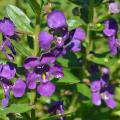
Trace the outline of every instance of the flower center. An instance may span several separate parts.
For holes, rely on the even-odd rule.
[[[37,66],[34,70],[37,74],[42,74],[48,72],[50,68],[49,69],[49,65],[41,65]],[[43,76],[44,76],[44,75],[43,74]]]
[[[105,93],[101,93],[101,97],[105,100],[109,100],[109,96]]]

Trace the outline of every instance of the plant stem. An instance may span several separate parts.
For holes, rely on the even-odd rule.
[[[39,51],[39,45],[38,36],[40,29],[40,24],[39,26],[40,20],[40,18],[38,16],[36,19],[36,26],[35,30],[34,43],[34,56],[37,56]]]
[[[35,113],[35,109],[32,109],[31,112],[31,120],[36,120]]]
[[[78,98],[78,94],[76,93],[73,98],[70,106],[68,110],[68,112],[71,112],[76,111],[77,108],[75,108],[75,104],[76,104]]]
[[[32,37],[33,33],[31,32],[29,32],[23,31],[19,29],[18,30],[17,28],[16,33],[22,34],[31,35]]]

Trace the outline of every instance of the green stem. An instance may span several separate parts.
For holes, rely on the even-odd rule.
[[[23,31],[19,29],[18,30],[17,28],[16,33],[22,34],[31,35],[32,37],[33,33],[31,32],[29,32]]]
[[[35,113],[35,109],[32,109],[31,112],[31,120],[36,120]]]
[[[86,42],[86,52],[88,55],[90,48],[90,22],[87,27],[87,31]]]
[[[76,92],[72,100],[70,107],[69,106],[68,112],[72,112],[76,110],[78,108],[75,108],[75,104],[76,104],[78,98],[78,94]]]
[[[36,21],[35,35],[34,38],[34,56],[37,56],[39,51],[39,46],[38,35],[40,31],[40,27],[39,22],[40,24],[40,18],[37,18]]]

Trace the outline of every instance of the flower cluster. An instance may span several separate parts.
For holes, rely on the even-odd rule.
[[[111,55],[115,56],[117,54],[117,50],[119,45],[119,42],[117,36],[118,30],[118,26],[116,20],[112,18],[111,18],[105,21],[105,29],[103,31],[104,35],[108,38],[108,42],[110,50]]]
[[[50,48],[50,51],[53,55],[57,57],[61,55],[64,55],[66,53],[66,49],[72,50],[73,52],[77,52],[81,50],[81,43],[85,38],[85,31],[81,28],[77,28],[70,31],[68,31],[68,27],[66,18],[65,17],[64,13],[58,10],[54,10],[54,11],[48,14],[47,18],[47,22],[49,29],[50,33],[48,32],[43,31],[39,33],[39,43],[41,48],[45,50],[49,50]],[[55,44],[53,48],[51,48],[51,44],[53,43]]]
[[[14,39],[15,34],[16,36],[15,30],[15,26],[13,22],[8,18],[4,17],[6,18],[4,18],[1,20],[0,21],[0,33],[2,33],[2,45],[0,49],[2,51],[5,53],[6,57],[12,61],[14,58],[13,54],[14,55],[16,55],[16,53],[12,44],[10,40],[10,39]],[[8,53],[6,49],[7,49],[7,46],[11,51],[11,53]]]
[[[106,103],[108,107],[112,109],[115,108],[116,104],[114,98],[114,91],[113,86],[108,83],[109,79],[109,69],[107,68],[102,68],[102,77],[98,80],[91,81],[91,88],[92,100],[93,104],[98,105],[96,106],[100,106],[101,104],[101,100],[102,100]]]
[[[11,89],[13,91],[13,95],[18,98],[18,97],[22,97],[25,92],[26,88],[26,85],[21,78],[18,78],[13,84],[13,81],[11,79],[15,77],[16,71],[16,70],[13,65],[9,64],[0,64],[0,85],[1,83],[3,90],[4,88],[4,95],[5,97],[2,101],[2,106],[4,107],[8,106],[10,93]]]
[[[45,96],[50,96],[54,93],[56,88],[54,84],[50,81],[50,75],[52,75],[56,78],[63,78],[64,76],[64,74],[61,66],[55,63],[57,57],[58,57],[65,54],[66,53],[66,49],[69,48],[73,51],[75,52],[80,51],[80,47],[81,43],[85,38],[85,33],[83,29],[79,28],[77,28],[71,31],[68,31],[68,28],[66,20],[64,13],[58,10],[56,10],[48,14],[47,18],[47,22],[49,29],[49,30],[51,33],[43,31],[40,32],[38,37],[39,41],[40,48],[44,49],[43,50],[43,54],[39,57],[36,57],[32,56],[25,59],[24,64],[24,68],[26,69],[27,73],[26,83],[29,89],[35,89],[37,87],[37,91],[40,95]],[[37,81],[41,82],[40,83],[38,86],[36,85]],[[52,46],[53,42],[55,44],[53,48]]]
[[[24,62],[24,67],[27,71],[27,74],[26,83],[29,89],[34,89],[36,88],[36,84],[37,80],[39,80],[41,84],[37,87],[37,90],[40,95],[45,96],[50,96],[54,93],[56,88],[54,84],[52,83],[51,83],[50,79],[50,75],[52,75],[56,78],[60,78],[64,77],[64,75],[62,69],[60,65],[53,63],[55,62],[55,58],[52,54],[48,53],[45,53],[40,56],[42,57],[31,57],[27,58]]]

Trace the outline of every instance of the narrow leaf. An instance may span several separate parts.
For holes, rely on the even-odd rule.
[[[8,5],[7,8],[7,13],[8,15],[14,23],[17,28],[18,29],[25,30],[23,31],[29,32],[33,32],[33,30],[31,26],[31,21],[30,20],[23,11],[19,8],[13,5]]]
[[[40,14],[40,6],[37,2],[36,0],[28,0],[28,2],[36,15],[39,16]]]
[[[11,113],[21,113],[26,112],[32,109],[32,107],[27,105],[28,104],[12,104],[11,106],[4,109],[4,111],[6,114]]]

